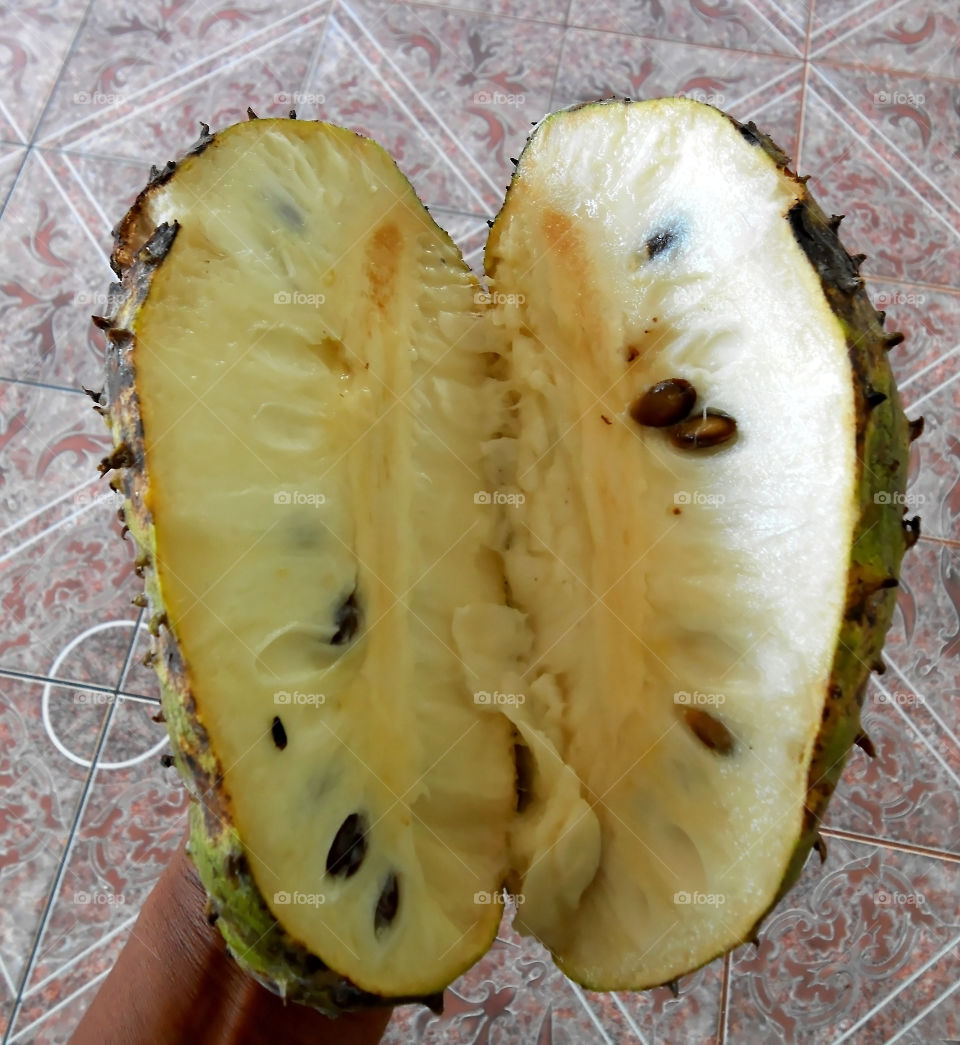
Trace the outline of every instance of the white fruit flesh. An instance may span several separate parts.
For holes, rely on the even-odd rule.
[[[487,248],[499,322],[512,343],[511,386],[518,405],[515,442],[500,449],[523,503],[507,509],[512,528],[506,563],[512,599],[529,616],[534,646],[522,685],[529,699],[507,712],[524,729],[540,774],[573,771],[580,787],[552,793],[554,831],[534,840],[523,821],[544,811],[536,800],[514,830],[514,856],[525,879],[518,923],[547,943],[568,975],[594,988],[642,988],[691,969],[739,941],[773,900],[800,832],[811,747],[818,730],[843,604],[854,518],[855,430],[852,377],[843,334],[785,217],[798,187],[717,111],[682,99],[574,110],[548,119],[525,152]],[[719,408],[737,419],[738,438],[712,450],[679,450],[663,430],[639,426],[628,414],[635,397],[661,379],[692,381],[701,407]],[[582,898],[558,905],[550,889],[594,852],[599,834],[601,858]],[[718,719],[733,737],[733,751],[723,755],[698,740],[685,717],[691,707]]]
[[[157,544],[157,572],[168,616],[188,668],[199,715],[222,765],[235,821],[260,890],[280,924],[332,967],[369,991],[395,995],[435,991],[483,953],[497,928],[499,909],[473,902],[476,892],[494,892],[506,873],[508,824],[515,802],[511,728],[503,715],[479,712],[459,653],[472,657],[470,633],[453,640],[455,611],[503,613],[502,573],[489,552],[496,514],[473,497],[483,487],[481,440],[498,430],[498,397],[487,373],[489,324],[478,320],[477,286],[453,245],[431,220],[387,155],[370,141],[322,124],[264,120],[229,129],[150,198],[144,228],[177,220],[180,230],[136,322],[136,370]],[[340,826],[354,813],[367,824],[366,855],[353,875],[327,874],[326,859]],[[354,639],[334,646],[338,612],[354,590],[361,620]],[[396,914],[377,928],[376,906],[392,874],[397,881]],[[282,750],[273,737],[275,715],[287,738]]]

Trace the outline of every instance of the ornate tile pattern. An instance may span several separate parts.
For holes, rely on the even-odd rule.
[[[149,165],[179,153],[196,135],[200,119],[221,127],[246,111],[328,118],[372,134],[387,146],[478,271],[487,228],[531,123],[552,108],[599,96],[687,92],[759,122],[794,156],[826,207],[846,211],[844,242],[869,256],[864,268],[877,303],[908,339],[891,356],[910,414],[924,413],[927,431],[915,446],[907,504],[923,517],[924,538],[907,559],[883,675],[872,682],[863,715],[878,757],[853,752],[827,824],[828,863],[811,858],[797,887],[764,926],[759,942],[684,978],[677,999],[665,987],[643,994],[592,995],[564,979],[541,948],[503,925],[495,948],[448,991],[445,1015],[401,1007],[390,1022],[386,1042],[636,1043],[925,1043],[960,1039],[960,724],[960,431],[960,16],[948,5],[914,0],[385,0],[171,0],[34,0],[0,7],[0,852],[0,1036],[3,1042],[66,1042],[130,931],[131,922],[183,829],[185,798],[174,771],[160,765],[164,731],[155,721],[157,682],[139,660],[147,648],[130,547],[119,540],[115,502],[94,471],[108,439],[79,386],[99,386],[103,344],[88,317],[102,307],[112,225],[143,184]]]

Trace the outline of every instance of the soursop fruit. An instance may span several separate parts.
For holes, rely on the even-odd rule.
[[[640,989],[672,980],[746,940],[800,873],[851,744],[860,741],[859,707],[893,610],[900,559],[919,531],[900,509],[910,436],[885,354],[900,338],[886,332],[835,229],[770,138],[709,106],[684,99],[589,104],[549,116],[532,133],[487,242],[485,292],[385,152],[372,141],[325,123],[257,118],[202,137],[180,163],[158,170],[117,229],[109,315],[106,393],[96,396],[115,441],[101,468],[126,498],[122,515],[139,548],[167,724],[192,802],[190,850],[231,953],[270,989],[328,1012],[415,998],[437,1007],[444,987],[485,953],[499,927],[504,891],[517,896],[515,926],[545,943],[568,976],[594,989]]]

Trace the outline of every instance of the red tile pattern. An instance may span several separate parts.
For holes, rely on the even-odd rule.
[[[597,97],[688,93],[758,122],[792,155],[826,208],[845,213],[844,242],[869,256],[864,268],[874,299],[907,338],[890,356],[909,413],[925,415],[925,434],[914,447],[907,507],[922,516],[925,536],[906,561],[883,676],[872,681],[863,716],[878,757],[854,750],[827,820],[828,863],[812,858],[799,884],[762,927],[760,941],[683,979],[678,999],[664,988],[642,994],[598,995],[571,985],[538,946],[504,926],[487,957],[449,989],[442,1018],[417,1008],[397,1009],[384,1041],[551,1043],[675,1042],[922,1043],[960,1038],[957,895],[960,890],[960,438],[960,15],[926,0],[557,0],[170,0],[32,0],[0,9],[0,924],[0,1034],[12,1042],[65,1042],[129,932],[129,925],[181,831],[186,802],[175,772],[159,765],[164,730],[155,722],[157,681],[139,661],[149,646],[137,608],[131,548],[119,540],[115,501],[95,475],[108,435],[78,387],[100,387],[103,344],[88,318],[103,307],[110,228],[145,181],[149,165],[176,155],[195,137],[201,120],[223,127],[246,110],[332,119],[372,135],[385,144],[478,272],[487,228],[531,123],[553,108]]]

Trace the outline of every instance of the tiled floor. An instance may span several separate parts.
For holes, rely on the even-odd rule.
[[[960,429],[960,15],[953,4],[923,0],[485,0],[391,3],[381,0],[173,0],[22,0],[0,6],[0,975],[2,1042],[65,1042],[124,940],[135,913],[181,833],[186,805],[175,771],[160,767],[164,728],[154,722],[156,685],[138,660],[146,648],[130,545],[120,541],[114,503],[94,476],[108,439],[79,385],[99,386],[102,344],[88,317],[103,306],[110,228],[144,181],[149,164],[175,155],[195,138],[200,118],[220,127],[242,117],[248,103],[264,115],[296,108],[371,133],[386,145],[475,266],[510,168],[531,122],[551,108],[602,95],[696,94],[764,127],[792,154],[828,210],[846,212],[845,244],[870,256],[865,268],[876,301],[908,340],[891,355],[910,415],[925,414],[926,434],[915,446],[910,493],[923,516],[924,537],[907,561],[884,675],[873,682],[864,715],[880,756],[872,762],[855,750],[829,817],[827,864],[812,859],[800,884],[766,924],[759,942],[684,979],[678,999],[664,989],[637,995],[590,995],[561,977],[542,951],[505,930],[492,953],[448,992],[447,1015],[398,1010],[388,1042],[927,1043],[960,1038],[960,725]]]

